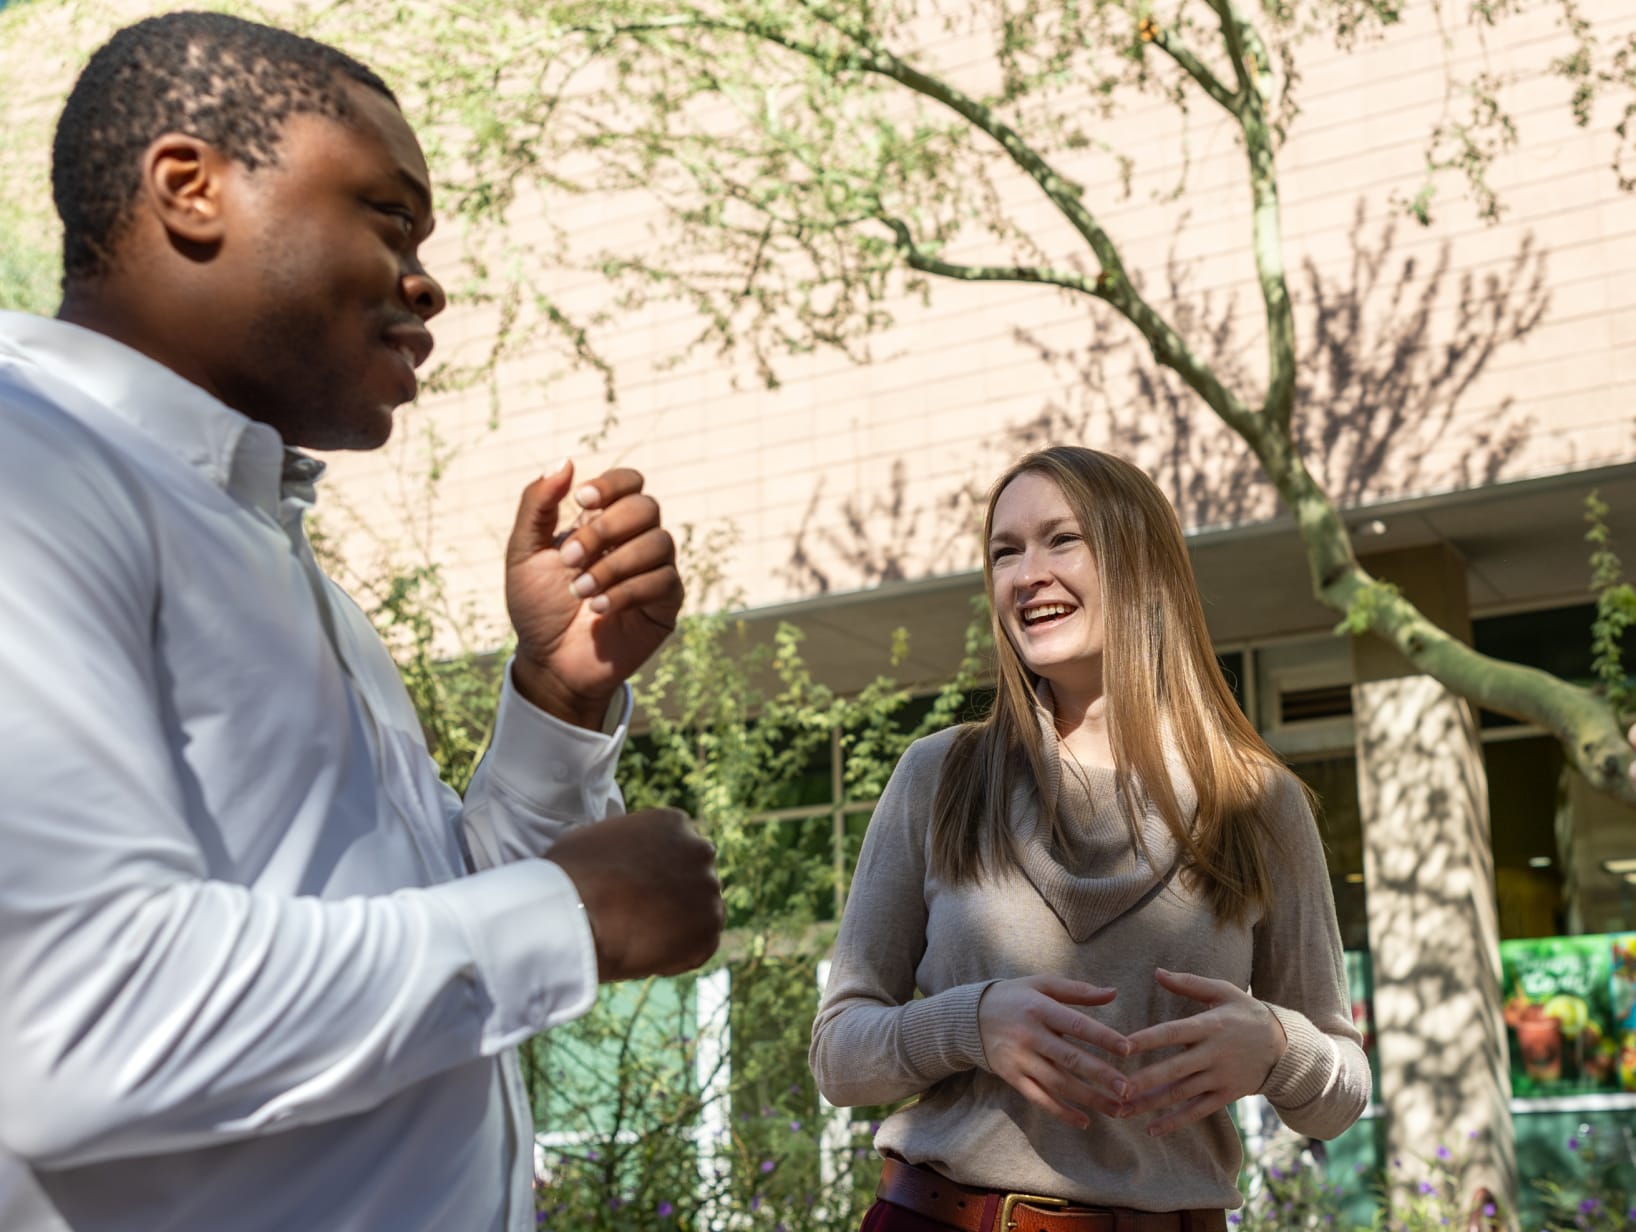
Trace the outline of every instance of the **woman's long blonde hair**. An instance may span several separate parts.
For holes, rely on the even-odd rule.
[[[1135,808],[1139,783],[1178,842],[1186,866],[1220,920],[1242,920],[1265,906],[1270,896],[1268,796],[1276,776],[1288,773],[1239,709],[1216,659],[1179,520],[1167,499],[1145,472],[1115,456],[1082,447],[1056,446],[1027,454],[1000,476],[989,493],[983,528],[984,582],[993,609],[994,581],[988,548],[997,498],[1020,474],[1038,474],[1053,480],[1073,511],[1099,570],[1105,643],[1103,676],[1115,768],[1122,796]],[[994,706],[986,719],[962,727],[945,761],[933,806],[929,853],[934,874],[955,882],[979,879],[993,862],[1011,866],[1017,859],[1006,820],[1013,792],[1021,780],[1032,782],[1056,843],[1063,845],[1065,824],[1045,786],[1059,777],[1047,773],[1045,744],[1036,714],[1036,678],[1022,662],[996,609],[992,614],[998,680]],[[1184,817],[1164,758],[1167,733],[1198,794],[1197,819]]]

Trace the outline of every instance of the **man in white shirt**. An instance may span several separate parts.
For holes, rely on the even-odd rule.
[[[313,42],[220,15],[174,14],[123,30],[89,62],[59,123],[52,184],[65,225],[64,302],[56,320],[0,313],[0,1139],[0,1227],[12,1232],[532,1229],[531,1118],[511,1049],[591,1005],[598,981],[688,970],[714,952],[723,919],[711,848],[672,810],[625,815],[611,776],[630,706],[624,680],[662,642],[682,603],[673,544],[635,471],[611,470],[575,492],[590,516],[561,528],[557,508],[574,483],[566,463],[526,488],[505,559],[506,597],[517,635],[492,744],[463,802],[438,780],[395,667],[360,611],[319,572],[301,526],[321,465],[295,448],[374,448],[390,434],[394,407],[410,400],[444,295],[416,255],[432,225],[430,180],[418,144],[384,83],[353,60]]]

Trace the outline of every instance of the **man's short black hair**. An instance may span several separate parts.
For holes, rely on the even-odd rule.
[[[360,82],[396,103],[395,95],[373,71],[335,48],[289,32],[218,13],[178,12],[144,20],[119,31],[93,55],[72,90],[55,133],[52,180],[54,202],[64,225],[64,283],[109,273],[116,244],[128,222],[140,182],[141,154],[154,139],[167,132],[181,132],[201,139],[251,170],[275,163],[284,122],[292,115],[310,113],[346,122],[354,117],[345,82]]]

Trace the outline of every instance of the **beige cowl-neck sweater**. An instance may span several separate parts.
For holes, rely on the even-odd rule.
[[[951,729],[920,740],[904,754],[870,822],[836,944],[829,979],[814,1027],[809,1060],[821,1091],[836,1106],[871,1105],[922,1097],[883,1121],[875,1146],[969,1185],[1154,1211],[1237,1207],[1241,1145],[1225,1110],[1159,1139],[1144,1134],[1151,1116],[1116,1119],[1092,1112],[1088,1130],[1074,1130],[1041,1111],[987,1069],[978,1028],[978,1000],[996,980],[1047,973],[1118,989],[1114,1003],[1086,1010],[1124,1034],[1203,1009],[1155,984],[1154,967],[1229,980],[1269,1005],[1284,1027],[1289,1047],[1261,1088],[1288,1125],[1306,1135],[1331,1138],[1354,1122],[1367,1103],[1371,1078],[1352,1017],[1330,884],[1316,824],[1294,777],[1278,773],[1271,785],[1282,855],[1273,875],[1274,902],[1264,917],[1239,925],[1221,924],[1176,868],[1176,846],[1150,803],[1130,820],[1110,770],[1062,772],[1057,749],[1048,749],[1064,818],[1072,822],[1071,850],[1053,850],[1031,789],[1017,795],[1011,820],[1022,868],[972,884],[944,884],[928,871],[929,818],[939,772],[954,735]],[[1186,812],[1197,798],[1174,762],[1171,774]],[[1131,841],[1133,824],[1145,836],[1150,863]],[[1116,1063],[1131,1069],[1153,1061],[1147,1056]]]

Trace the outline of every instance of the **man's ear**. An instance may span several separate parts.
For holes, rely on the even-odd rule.
[[[144,152],[142,167],[142,195],[157,220],[174,241],[185,247],[215,247],[222,240],[224,219],[223,198],[230,161],[205,140],[179,133],[167,133],[153,140]]]

